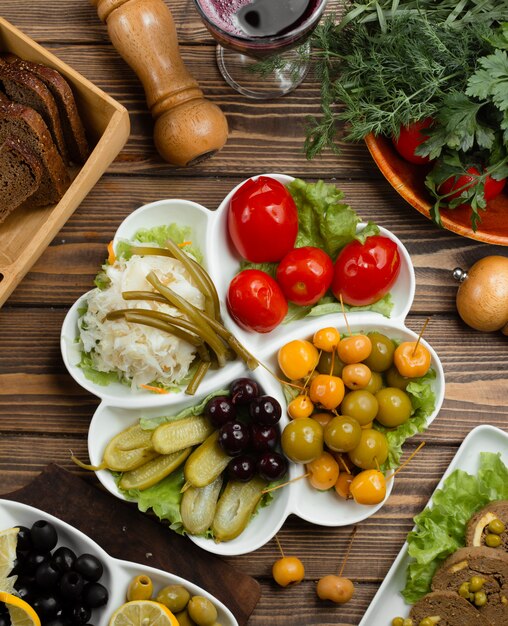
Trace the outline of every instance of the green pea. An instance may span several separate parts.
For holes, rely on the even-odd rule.
[[[469,588],[471,592],[477,592],[481,590],[485,581],[486,580],[479,576],[473,576],[470,580],[469,584]]]
[[[475,606],[480,607],[485,605],[487,601],[487,596],[485,592],[483,591],[478,591],[477,593],[476,591],[474,598],[474,602]]]
[[[434,626],[434,623],[432,619],[427,617],[427,618],[422,619],[419,623],[419,626]]]
[[[489,547],[495,548],[501,545],[501,539],[499,535],[495,534],[487,534],[485,540],[486,545]]]
[[[459,590],[458,592],[460,596],[466,599],[469,599],[470,590],[468,582],[465,582],[460,585]]]
[[[488,525],[488,530],[492,533],[498,535],[502,534],[505,530],[505,524],[499,519],[493,519]]]
[[[392,626],[403,626],[404,622],[404,619],[401,617],[397,617],[392,620]]]
[[[403,626],[414,626],[414,623],[412,619],[410,618],[405,618],[403,622]]]

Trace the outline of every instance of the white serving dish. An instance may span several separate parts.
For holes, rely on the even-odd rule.
[[[406,617],[411,607],[406,604],[401,594],[406,582],[406,571],[410,561],[407,542],[405,542],[379,589],[358,626],[390,626],[392,619],[397,616]],[[479,469],[479,457],[481,452],[500,453],[503,462],[508,465],[508,433],[489,425],[480,425],[473,429],[464,440],[435,490],[441,489],[445,480],[453,471],[460,469],[475,476]],[[428,503],[432,506],[432,495]]]
[[[333,325],[346,332],[343,316],[335,314],[309,318],[281,326],[266,334],[252,333],[239,328],[229,315],[224,302],[230,280],[238,272],[240,259],[234,250],[227,233],[226,221],[230,198],[237,187],[226,196],[216,212],[211,212],[198,204],[182,200],[164,200],[145,205],[126,218],[115,234],[114,245],[121,239],[129,239],[138,229],[173,223],[190,226],[195,234],[194,239],[202,251],[207,269],[217,288],[221,302],[221,311],[225,324],[258,359],[276,370],[276,352],[285,342],[295,338],[310,338],[319,327]],[[92,420],[89,433],[89,453],[92,464],[99,464],[105,447],[110,438],[143,416],[150,417],[163,415],[170,411],[175,413],[218,389],[227,389],[233,379],[250,374],[240,361],[229,362],[224,368],[207,373],[196,397],[189,397],[183,391],[171,394],[154,394],[144,390],[134,391],[119,383],[102,387],[86,379],[78,365],[80,358],[79,346],[76,342],[78,313],[81,299],[72,306],[62,326],[61,345],[64,361],[70,373],[80,385],[101,398],[102,402]],[[366,506],[340,501],[331,493],[320,493],[301,480],[276,493],[271,505],[261,510],[241,535],[233,541],[221,544],[195,537],[194,542],[211,552],[224,555],[242,554],[257,549],[273,537],[289,515],[293,513],[312,523],[328,526],[340,526],[356,523],[375,513],[383,504]],[[414,271],[409,254],[401,242],[387,230],[380,228],[382,234],[396,241],[401,255],[401,271],[391,292],[394,304],[391,319],[370,311],[352,311],[347,314],[351,330],[379,330],[398,340],[415,340],[417,335],[405,326],[405,319],[413,302],[415,287]],[[438,375],[433,384],[436,396],[436,408],[428,423],[436,417],[444,398],[444,374],[438,356],[424,340],[432,355],[432,366]],[[285,406],[280,384],[259,367],[254,374],[266,393],[275,397]],[[121,497],[109,472],[101,471],[97,475],[105,487],[115,495]],[[290,478],[303,473],[302,466],[290,465]],[[268,174],[286,185],[293,179],[286,175]],[[389,481],[387,498],[391,490],[393,481]],[[288,419],[283,417],[281,429]]]
[[[94,555],[102,562],[104,569],[100,582],[108,589],[109,597],[107,605],[95,610],[92,615],[92,622],[98,626],[107,626],[113,612],[125,602],[126,591],[131,580],[141,574],[146,574],[153,580],[154,590],[158,590],[170,584],[181,584],[188,590],[190,594],[204,596],[212,602],[218,611],[218,620],[225,626],[238,626],[238,622],[229,609],[213,596],[203,589],[191,582],[170,573],[144,565],[114,558],[105,552],[102,548],[83,533],[65,522],[36,508],[17,502],[5,500],[0,500],[0,529],[6,529],[15,526],[21,526],[31,527],[35,521],[43,519],[53,524],[58,532],[58,546],[62,545],[70,548],[78,554],[88,553]]]

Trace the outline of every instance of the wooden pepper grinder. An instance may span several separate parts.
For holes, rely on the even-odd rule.
[[[220,108],[204,98],[201,89],[186,69],[180,56],[175,26],[171,13],[163,0],[90,0],[97,9],[99,18],[107,23],[108,33],[115,48],[135,72],[143,84],[148,106],[155,120],[154,143],[160,155],[170,163],[180,166],[191,165],[211,156],[226,143],[228,131],[226,119]]]

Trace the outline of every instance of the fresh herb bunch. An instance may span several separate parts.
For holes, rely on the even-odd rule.
[[[457,2],[450,0],[379,0],[354,3],[340,22],[331,16],[316,29],[312,42],[312,54],[321,88],[321,118],[310,118],[304,148],[309,159],[327,147],[338,153],[337,139],[341,133],[344,141],[360,141],[369,134],[398,137],[401,127],[427,117],[434,121],[427,140],[417,149],[416,154],[437,160],[425,183],[436,200],[431,215],[441,225],[440,209],[469,204],[472,209],[472,227],[476,229],[486,202],[484,192],[488,177],[500,180],[507,176],[508,116],[508,26],[508,0],[461,0]],[[472,182],[446,194],[440,193],[440,185],[452,176],[456,180],[473,171]]]

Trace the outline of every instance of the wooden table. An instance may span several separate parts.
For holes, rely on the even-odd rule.
[[[137,206],[162,198],[189,198],[214,210],[228,191],[242,179],[260,172],[282,172],[311,181],[321,178],[337,184],[360,215],[392,230],[407,246],[416,269],[416,297],[406,324],[417,332],[428,315],[431,319],[425,336],[441,357],[447,380],[445,403],[430,430],[405,445],[406,456],[424,439],[428,444],[400,475],[385,507],[360,525],[345,572],[356,583],[356,593],[349,605],[337,606],[319,602],[314,592],[317,578],[337,570],[351,536],[351,528],[326,529],[290,517],[278,535],[287,553],[297,555],[305,561],[306,578],[300,585],[287,589],[277,588],[269,575],[278,551],[273,541],[251,555],[228,560],[256,578],[262,586],[262,596],[248,626],[357,625],[412,526],[412,517],[421,510],[466,434],[476,425],[484,422],[506,429],[508,388],[507,341],[500,333],[482,334],[467,328],[457,316],[454,300],[457,286],[450,273],[455,266],[466,268],[488,254],[506,254],[506,249],[485,245],[440,230],[405,203],[380,175],[363,145],[344,145],[340,158],[328,152],[309,163],[302,152],[306,114],[318,113],[319,85],[310,77],[291,95],[272,102],[251,102],[238,95],[223,83],[214,61],[214,45],[189,0],[170,1],[185,61],[209,98],[221,106],[229,119],[230,137],[225,149],[211,159],[189,169],[175,169],[160,160],[151,142],[152,124],[138,80],[110,45],[104,26],[87,0],[32,0],[28,3],[0,0],[0,14],[129,108],[133,132],[125,148],[0,311],[0,443],[1,493],[6,493],[25,485],[51,460],[74,472],[84,474],[70,461],[69,448],[82,458],[87,456],[86,438],[89,422],[99,401],[76,385],[64,369],[59,346],[60,326],[71,303],[88,289],[105,256],[106,246],[120,222]]]

